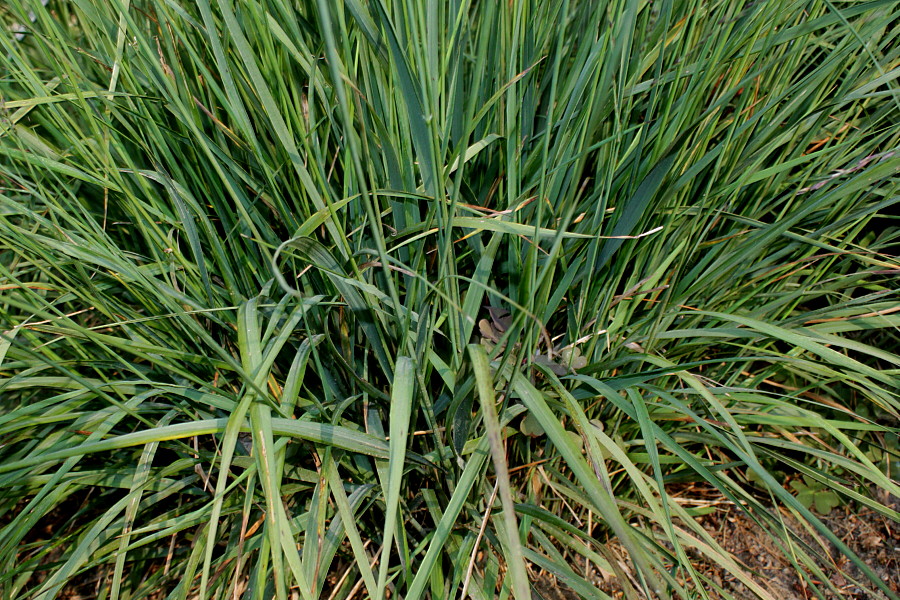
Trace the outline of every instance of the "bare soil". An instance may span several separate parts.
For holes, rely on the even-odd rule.
[[[734,505],[724,502],[717,503],[714,511],[698,520],[724,549],[731,553],[758,584],[777,600],[810,600],[818,597],[810,583],[814,583],[826,599],[881,600],[889,597],[875,588],[855,564],[820,536],[812,534],[786,511],[780,511],[784,526],[794,532],[810,554],[817,557],[817,567],[827,580],[823,581],[808,567],[800,566],[806,577],[802,576],[789,555],[754,521]],[[880,579],[895,594],[900,595],[900,524],[866,506],[845,505],[819,517]],[[644,598],[629,565],[625,549],[612,540],[606,547],[617,560],[621,575],[591,573],[598,588],[613,598]],[[716,585],[704,586],[709,597],[715,600],[725,597],[714,590],[717,585],[729,595],[742,600],[759,598],[729,570],[696,553],[694,569]],[[546,574],[537,577],[535,598],[545,600],[575,600],[580,597]],[[900,499],[876,490],[876,500],[896,511],[900,511]]]

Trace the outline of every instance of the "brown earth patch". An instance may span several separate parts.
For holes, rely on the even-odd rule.
[[[816,561],[812,568],[792,558],[791,548],[781,544],[753,519],[731,503],[715,503],[715,510],[697,520],[720,545],[734,557],[755,582],[777,600],[810,600],[818,597],[814,585],[827,600],[881,600],[889,597],[874,586],[854,563],[820,535],[802,524],[786,510],[779,511],[782,526],[793,533],[795,547],[803,547]],[[900,595],[900,523],[864,505],[847,504],[819,517],[826,526],[861,559],[894,594]],[[733,573],[698,553],[689,553],[697,572],[713,584],[703,586],[710,598],[717,600],[726,596],[716,591],[716,587],[739,600],[755,599],[759,597]],[[618,575],[591,573],[596,586],[613,598],[647,598],[641,593],[623,546],[611,540],[605,547],[622,572]],[[535,584],[538,597],[547,600],[566,600],[579,597],[551,576],[543,574]],[[874,494],[875,500],[895,511],[900,511],[900,499],[878,489]],[[691,588],[697,584],[684,584]]]

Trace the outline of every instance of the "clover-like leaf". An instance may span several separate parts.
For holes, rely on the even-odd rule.
[[[539,437],[545,435],[545,431],[535,416],[529,412],[522,420],[520,426],[520,430],[524,435],[532,437]]]
[[[564,366],[576,371],[585,367],[588,363],[587,359],[582,355],[580,350],[576,347],[567,347],[560,351],[560,363]]]
[[[828,490],[818,490],[813,492],[814,494],[814,508],[819,514],[826,515],[830,513],[835,508],[840,505],[840,498],[834,491]]]

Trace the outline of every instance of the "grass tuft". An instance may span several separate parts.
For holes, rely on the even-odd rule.
[[[849,504],[900,522],[889,496],[900,496],[899,225],[896,218],[900,165],[900,6],[895,1],[637,2],[631,0],[476,2],[222,0],[8,0],[0,12],[0,234],[0,599],[48,600],[92,581],[102,598],[530,599],[549,574],[581,598],[721,598],[739,594],[696,567],[698,557],[718,565],[759,598],[776,597],[772,587],[727,551],[697,520],[709,511],[683,500],[685,484],[742,513],[789,556],[811,596],[841,595],[828,575],[835,569],[865,594],[900,596],[827,525],[823,512]],[[787,518],[805,525],[815,544],[785,525]]]

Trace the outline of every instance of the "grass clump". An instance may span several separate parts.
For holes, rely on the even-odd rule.
[[[124,0],[10,1],[2,8],[0,163],[0,584],[3,598],[53,598],[88,580],[108,598],[529,598],[534,575],[549,572],[583,598],[608,597],[595,586],[597,573],[613,574],[627,597],[713,597],[731,594],[693,567],[698,554],[723,566],[761,598],[772,595],[704,530],[673,490],[686,481],[704,487],[746,513],[784,548],[817,595],[836,592],[822,572],[824,546],[832,545],[849,558],[858,585],[895,599],[898,595],[840,540],[787,480],[900,520],[871,490],[898,495],[897,221],[900,104],[897,2],[634,2],[630,0],[474,3]],[[808,544],[782,526],[781,509],[807,524],[823,547]],[[625,549],[627,567],[610,551],[609,540]]]

